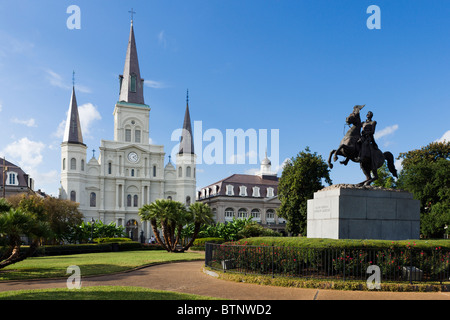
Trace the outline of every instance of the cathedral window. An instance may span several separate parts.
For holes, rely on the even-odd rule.
[[[112,163],[110,162],[108,162],[108,174],[112,174]]]
[[[135,76],[134,74],[130,76],[130,91],[132,92],[136,92],[136,83],[137,79],[136,74]]]
[[[140,143],[141,141],[141,130],[137,130],[136,128],[135,133],[135,141],[136,143]]]
[[[127,196],[127,207],[131,207],[132,205],[132,198],[130,194],[128,195]]]
[[[187,196],[186,199],[186,204],[188,207],[191,203],[191,199],[190,196]]]
[[[191,177],[191,168],[189,165],[186,169],[186,177]]]
[[[135,170],[133,169],[131,169],[131,176],[134,177],[135,175]]]
[[[71,191],[70,196],[70,200],[74,202],[76,202],[76,193],[75,191]]]
[[[157,168],[155,164],[153,167],[153,177],[156,177],[157,173],[156,169],[157,171]]]
[[[63,158],[63,164],[62,162],[63,168],[64,171],[66,168],[66,160],[67,159]]]
[[[76,160],[75,158],[71,158],[70,167],[71,170],[76,170]]]
[[[138,207],[138,197],[139,196],[135,195],[133,197],[133,207]]]
[[[85,165],[83,158],[81,161],[81,170],[84,171],[84,163]]]
[[[125,141],[127,142],[131,142],[131,129],[125,129]]]
[[[179,167],[178,170],[178,177],[182,177],[182,167]]]
[[[96,207],[96,193],[92,192],[91,194],[90,192],[90,207]]]

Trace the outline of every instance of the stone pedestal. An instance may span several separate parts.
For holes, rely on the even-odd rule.
[[[411,193],[396,190],[373,187],[356,187],[352,185],[334,185],[316,192],[313,199],[307,201],[307,238],[357,239],[374,239],[395,240],[418,239],[420,235],[420,204],[418,200],[414,200]]]

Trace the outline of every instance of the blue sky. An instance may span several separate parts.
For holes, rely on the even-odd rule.
[[[226,129],[268,129],[279,129],[279,163],[308,147],[326,159],[331,150],[337,148],[343,136],[345,119],[355,104],[366,104],[363,116],[371,109],[377,122],[377,142],[382,151],[391,151],[395,156],[449,136],[450,100],[450,54],[449,1],[388,1],[214,0],[85,1],[79,0],[0,0],[0,156],[20,165],[35,179],[35,187],[57,196],[59,187],[61,128],[69,106],[73,69],[75,74],[78,103],[82,113],[84,142],[98,156],[101,139],[113,140],[113,110],[119,94],[118,74],[122,74],[130,23],[129,9],[135,9],[134,24],[142,78],[146,80],[145,99],[150,108],[150,140],[165,147],[166,159],[177,142],[171,140],[172,132],[182,125],[185,107],[186,89],[189,89],[191,120],[202,122],[202,132],[215,128],[225,136]],[[197,186],[202,187],[235,173],[251,173],[260,166],[246,159],[245,164],[198,164]],[[365,179],[357,164],[351,163],[347,167],[337,164],[331,171],[332,183],[356,183]],[[368,30],[366,22],[371,15],[365,12],[370,5],[378,5],[381,11],[381,29]],[[66,22],[70,15],[66,12],[69,5],[78,5],[81,11],[81,29],[68,29]],[[202,151],[210,142],[204,141]],[[269,142],[268,153],[271,158],[271,146]]]

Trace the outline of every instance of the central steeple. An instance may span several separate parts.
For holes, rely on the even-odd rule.
[[[133,24],[133,20],[131,20],[130,32],[124,68],[123,75],[120,75],[120,92],[119,101],[138,104],[145,104],[144,102],[143,89],[144,79],[141,78],[140,73],[138,58],[135,39]]]

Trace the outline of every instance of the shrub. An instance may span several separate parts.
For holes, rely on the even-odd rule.
[[[199,238],[195,240],[192,247],[190,248],[193,250],[205,250],[205,245],[207,242],[210,243],[220,244],[225,242],[225,239],[221,238],[209,237],[211,238]]]
[[[105,238],[96,238],[92,240],[96,243],[115,243],[124,242],[128,242],[132,241],[131,239],[127,238],[120,238],[109,237]]]

